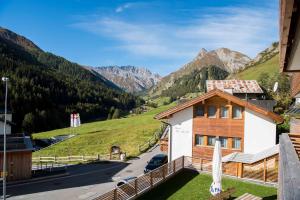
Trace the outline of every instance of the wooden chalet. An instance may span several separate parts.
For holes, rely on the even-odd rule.
[[[280,160],[279,171],[278,199],[286,200],[293,199],[300,199],[300,163],[299,159],[300,155],[300,0],[281,0],[280,3],[280,69],[281,73],[285,73],[291,77],[291,96],[296,99],[294,104],[293,104],[288,112],[291,118],[290,123],[290,133],[282,134],[279,141],[280,146],[279,157]]]

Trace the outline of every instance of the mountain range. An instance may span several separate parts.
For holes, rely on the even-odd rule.
[[[157,74],[153,73],[149,70],[145,68],[132,66],[107,66],[103,67],[95,67],[91,68],[91,67],[88,69],[95,71],[118,86],[119,87],[124,90],[131,93],[135,93],[144,91],[154,86],[161,80],[161,76]]]
[[[140,104],[141,99],[133,95],[126,93],[117,86],[96,72],[91,71],[76,63],[71,62],[62,57],[44,51],[28,39],[9,30],[0,27],[0,76],[5,76],[9,77],[9,108],[13,115],[13,122],[17,124],[14,128],[14,132],[37,132],[69,126],[69,115],[73,112],[79,112],[83,122],[98,119],[106,119],[111,112],[116,110],[120,115],[129,111]],[[0,92],[0,107],[3,107],[3,103],[4,91],[2,86]]]

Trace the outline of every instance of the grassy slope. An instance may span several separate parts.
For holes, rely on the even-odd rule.
[[[207,199],[211,196],[209,191],[210,185],[212,181],[211,175],[205,174],[196,174],[194,172],[186,171],[188,172],[183,172],[172,178],[158,187],[147,193],[138,200],[147,200],[153,199],[158,200],[162,199],[175,200],[182,200],[180,199],[188,200],[192,200],[197,199],[202,200]],[[235,179],[223,178],[222,181],[222,185],[223,189],[234,187],[236,191],[232,197],[237,197],[245,193],[248,193],[268,199],[276,199],[277,192],[276,188],[259,185],[247,182],[240,181]]]
[[[138,145],[145,143],[148,139],[152,137],[154,132],[159,129],[161,123],[157,120],[153,119],[154,115],[174,105],[174,104],[163,106],[140,115],[133,116],[126,118],[103,121],[82,124],[80,127],[76,128],[76,135],[75,137],[58,144],[34,153],[34,155],[79,155],[86,154],[84,155],[108,154],[110,145],[120,145],[121,149],[126,152],[128,156],[135,156],[139,154],[138,149]],[[49,138],[58,135],[70,134],[70,128],[64,128],[51,131],[33,134],[33,138]]]
[[[274,74],[279,72],[279,56],[277,53],[277,55],[273,57],[269,60],[265,62],[249,68],[235,75],[236,77],[237,78],[245,80],[256,80],[259,78],[260,74],[264,72],[270,74]]]

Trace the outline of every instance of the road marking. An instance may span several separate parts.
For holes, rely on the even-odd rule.
[[[117,163],[118,165],[103,169],[97,170],[95,170],[79,174],[75,174],[62,177],[52,178],[54,179],[48,179],[32,182],[23,183],[14,185],[7,186],[7,188],[12,188],[20,186],[28,185],[33,184],[42,183],[52,181],[63,179],[72,178],[77,176],[81,176],[90,174],[102,171],[113,169],[122,166],[118,164],[120,163]]]

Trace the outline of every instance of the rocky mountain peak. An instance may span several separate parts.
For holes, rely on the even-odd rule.
[[[246,64],[250,62],[251,60],[249,57],[242,53],[228,49],[229,48],[220,48],[213,51],[217,54],[217,55],[219,59],[223,62],[225,67],[227,71],[232,73],[233,72],[237,71],[240,69],[244,68]]]
[[[134,93],[136,92],[140,92],[148,89],[152,87],[158,83],[161,79],[161,77],[157,74],[153,73],[149,70],[148,69],[143,67],[127,66],[107,66],[103,67],[96,67],[92,69],[121,88],[128,92]]]

